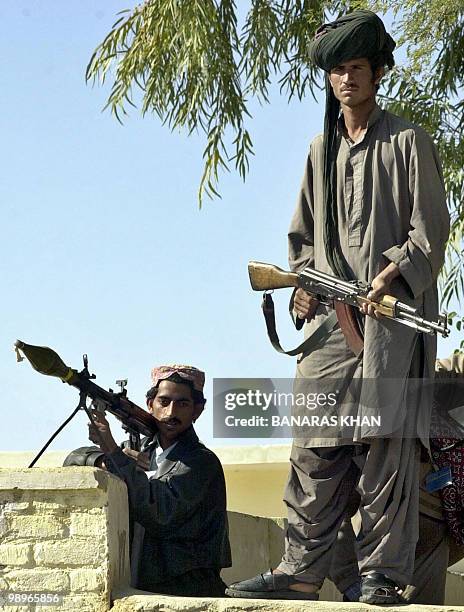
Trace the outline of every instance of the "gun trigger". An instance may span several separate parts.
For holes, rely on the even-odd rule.
[[[91,401],[91,407],[98,412],[104,415],[106,414],[106,403],[102,401],[97,398]]]

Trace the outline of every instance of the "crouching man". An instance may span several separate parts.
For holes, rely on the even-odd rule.
[[[123,478],[128,488],[129,510],[134,529],[131,550],[132,586],[146,591],[183,596],[204,596],[219,597],[224,595],[225,586],[220,577],[220,569],[231,565],[231,558],[227,524],[225,483],[222,467],[216,455],[200,442],[192,425],[202,413],[206,401],[203,395],[204,373],[194,367],[178,365],[156,367],[152,371],[152,386],[147,395],[147,408],[158,422],[159,431],[154,439],[144,439],[141,453],[128,450],[122,451],[114,439],[105,416],[99,411],[93,411],[95,425],[89,425],[89,438],[105,453],[104,464],[109,471]]]

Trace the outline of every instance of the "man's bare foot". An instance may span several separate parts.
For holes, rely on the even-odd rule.
[[[288,589],[300,592],[309,593],[317,593],[320,588],[318,585],[301,582],[288,586]],[[282,574],[285,572],[275,569],[271,572],[274,574]]]

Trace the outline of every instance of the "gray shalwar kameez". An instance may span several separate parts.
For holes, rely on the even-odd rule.
[[[428,397],[421,398],[420,412],[416,415],[415,406],[407,405],[408,377],[433,377],[437,340],[431,336],[420,336],[413,330],[390,320],[365,317],[364,352],[357,358],[350,350],[339,327],[334,330],[326,342],[298,360],[296,384],[303,379],[363,379],[356,413],[360,416],[381,415],[382,427],[359,426],[351,439],[338,437],[333,427],[312,437],[295,439],[291,457],[292,467],[285,495],[289,516],[286,551],[279,569],[288,574],[297,575],[302,582],[321,584],[329,571],[330,555],[351,489],[356,485],[361,497],[362,528],[358,543],[359,572],[379,571],[400,584],[408,584],[413,571],[414,551],[418,535],[418,448],[415,438],[403,434],[412,427],[422,440],[427,441],[431,404]],[[400,276],[391,283],[390,294],[415,307],[428,319],[436,319],[438,314],[436,279],[443,260],[449,225],[442,174],[434,145],[424,130],[375,106],[363,137],[354,144],[339,125],[339,149],[337,159],[337,202],[341,250],[354,278],[370,283],[391,261],[399,267]],[[308,266],[333,274],[326,260],[323,231],[323,138],[318,136],[312,143],[297,207],[289,230],[289,256],[291,269],[298,271]],[[307,338],[327,315],[327,307],[320,305],[314,319],[304,326]],[[385,379],[393,379],[395,383],[385,385]]]
[[[446,577],[446,569],[464,556],[464,547],[459,545],[448,535],[439,492],[429,493],[425,487],[425,477],[433,469],[428,459],[421,462],[419,505],[419,538],[415,553],[414,573],[413,580],[403,593],[403,598],[409,603],[429,605],[444,605]],[[359,505],[359,499],[355,494],[350,502],[349,510],[338,534],[335,547],[332,551],[332,561],[329,576],[342,594],[359,580],[358,566],[355,552],[357,544],[353,526],[349,517],[355,513]],[[438,414],[451,416],[454,410],[464,404],[464,354],[453,354],[449,358],[436,361],[436,379],[439,383],[434,389],[434,407]],[[440,428],[436,432],[432,424],[431,438],[440,434]],[[355,518],[356,526],[359,522]]]

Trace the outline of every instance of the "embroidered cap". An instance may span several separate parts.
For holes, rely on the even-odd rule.
[[[192,366],[186,365],[172,364],[174,365],[164,365],[153,368],[151,372],[152,385],[155,387],[159,384],[159,382],[168,378],[174,374],[178,374],[182,378],[192,383],[193,387],[196,391],[203,392],[203,389],[205,381],[205,373],[202,371]]]

